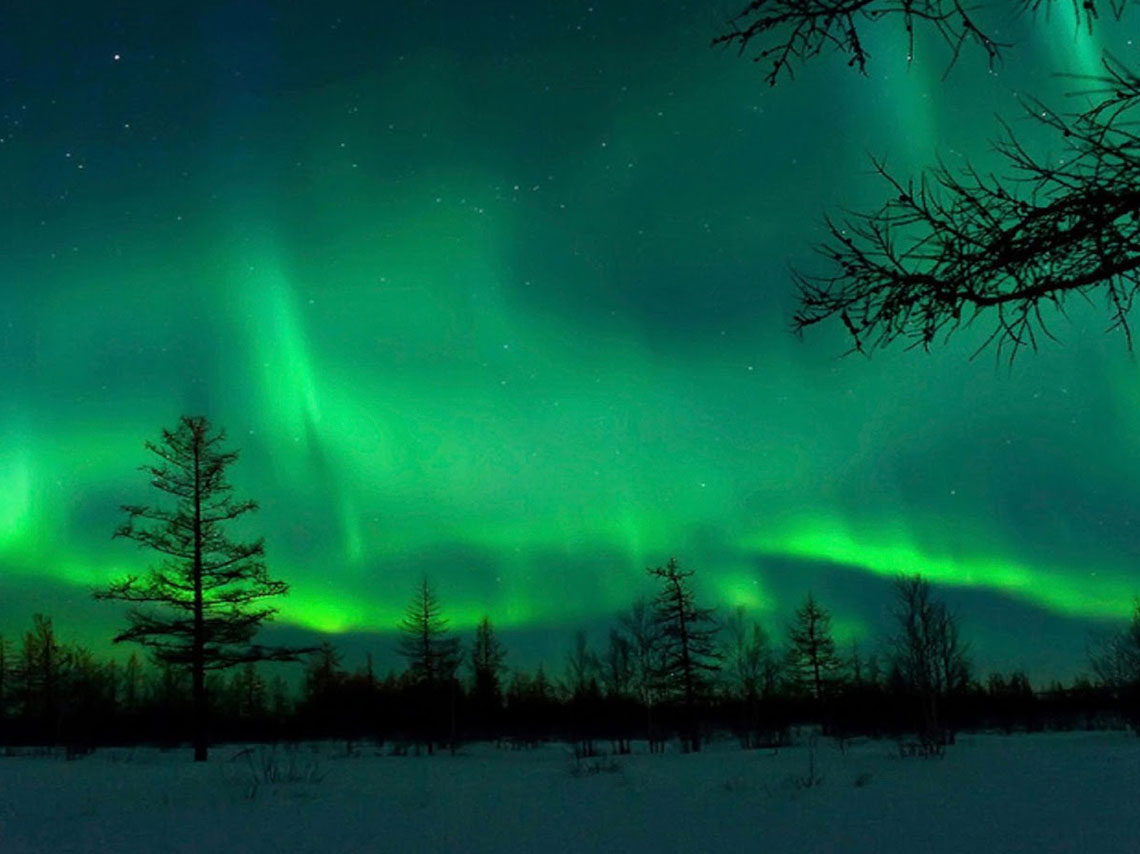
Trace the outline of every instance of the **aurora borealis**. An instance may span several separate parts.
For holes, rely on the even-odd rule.
[[[931,42],[908,70],[894,31],[876,30],[867,78],[826,57],[771,90],[751,62],[707,45],[735,4],[578,3],[276,3],[256,0],[155,6],[125,0],[52,9],[21,3],[0,13],[0,236],[0,365],[0,632],[20,632],[34,610],[56,615],[62,632],[90,641],[110,635],[114,609],[88,601],[91,587],[146,565],[147,556],[111,537],[123,503],[148,500],[142,444],[185,413],[206,414],[243,451],[232,480],[261,506],[250,531],[266,535],[269,568],[293,586],[278,622],[326,632],[390,632],[421,574],[431,577],[456,628],[469,629],[484,612],[505,629],[560,631],[605,620],[648,589],[644,569],[677,554],[711,603],[747,606],[776,633],[808,588],[831,609],[843,635],[864,636],[881,617],[891,573],[924,571],[959,608],[980,664],[1067,676],[1081,665],[1087,631],[1128,615],[1140,586],[1140,387],[1135,363],[1096,305],[1052,326],[1060,339],[1006,367],[972,353],[968,334],[929,354],[896,351],[846,359],[842,329],[815,329],[801,343],[788,332],[794,297],[787,264],[810,266],[825,210],[873,205],[884,191],[869,173],[868,153],[909,175],[938,157],[989,164],[1000,111],[1031,143],[1060,148],[1016,110],[1015,92],[1058,102],[1080,85],[1052,71],[1094,72],[1100,49],[1140,61],[1126,33],[1136,14],[1082,33],[1060,3],[1049,20],[999,19],[1015,47],[993,74],[969,51],[944,80],[945,52]]]

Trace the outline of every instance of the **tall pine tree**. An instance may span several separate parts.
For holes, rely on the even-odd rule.
[[[502,702],[501,674],[503,670],[506,653],[502,644],[496,636],[492,625],[488,617],[484,616],[476,628],[474,640],[470,654],[470,662],[473,680],[471,699],[477,713],[487,723],[500,711]]]
[[[442,609],[426,577],[418,585],[398,627],[400,631],[399,652],[407,661],[409,675],[413,681],[435,687],[452,678],[459,663],[459,638],[451,636],[448,626],[448,620],[442,617]]]
[[[0,633],[0,726],[7,716],[8,701],[10,690],[9,674],[11,666],[8,640]],[[0,729],[0,735],[4,734]]]
[[[16,672],[22,713],[26,725],[39,737],[54,743],[59,739],[64,695],[69,668],[69,652],[57,639],[51,618],[41,614],[34,614],[32,628],[25,633]]]
[[[224,450],[225,433],[213,433],[207,418],[183,416],[174,430],[163,430],[161,442],[144,445],[158,460],[141,468],[149,477],[151,485],[168,498],[167,506],[125,505],[128,520],[115,531],[115,536],[135,540],[140,547],[157,553],[160,561],[141,578],[131,574],[95,594],[97,599],[122,600],[136,604],[127,613],[129,627],[114,638],[115,642],[135,642],[149,648],[158,662],[188,670],[192,684],[194,761],[206,761],[208,750],[208,721],[207,672],[261,660],[294,661],[303,650],[256,645],[252,640],[263,623],[277,612],[262,601],[286,594],[288,585],[270,577],[264,561],[264,541],[236,542],[227,535],[226,526],[258,508],[256,502],[234,500],[226,470],[238,459],[238,452]]]
[[[682,713],[682,747],[686,752],[700,750],[699,707],[711,694],[712,677],[719,668],[716,641],[717,626],[711,609],[697,608],[691,582],[692,570],[682,570],[675,558],[671,558],[666,566],[647,569],[650,575],[660,580],[662,587],[654,602],[654,618],[660,640],[660,658],[659,685],[665,696],[679,703]]]
[[[404,618],[398,625],[400,633],[399,652],[407,661],[407,674],[411,683],[412,695],[422,707],[421,722],[428,725],[426,743],[429,753],[434,749],[433,736],[440,727],[441,712],[446,707],[451,750],[455,748],[457,686],[455,682],[455,673],[460,661],[460,640],[449,633],[448,620],[443,617],[441,607],[428,581],[425,577],[417,586]]]
[[[839,679],[843,664],[832,635],[830,613],[816,602],[813,595],[809,593],[804,603],[795,613],[794,621],[789,629],[789,643],[787,669],[789,680],[795,688],[808,695],[817,703],[821,703],[832,691]]]

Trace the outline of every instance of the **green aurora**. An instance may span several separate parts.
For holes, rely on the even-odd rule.
[[[930,354],[900,351],[847,359],[841,330],[819,329],[800,342],[787,332],[794,299],[787,264],[810,266],[824,211],[873,205],[883,192],[869,172],[869,153],[908,175],[935,161],[988,163],[999,111],[1046,151],[1058,145],[1016,112],[1015,92],[1059,103],[1077,84],[1051,71],[1094,72],[1102,48],[1140,59],[1110,20],[1088,36],[1060,3],[1051,19],[1007,24],[1016,47],[993,73],[969,52],[944,79],[946,52],[926,43],[909,69],[895,30],[875,31],[868,78],[824,57],[772,91],[751,62],[706,46],[728,10],[663,9],[647,2],[401,6],[339,2],[304,7],[245,0],[145,13],[139,3],[73,4],[72,15],[18,10],[2,29],[0,308],[0,632],[21,632],[34,609],[56,615],[65,634],[105,640],[118,619],[113,607],[87,602],[90,588],[146,565],[147,556],[111,537],[122,503],[148,500],[142,444],[185,413],[207,414],[243,453],[232,475],[240,491],[262,503],[249,532],[266,536],[270,568],[293,586],[278,622],[317,632],[390,632],[421,573],[434,580],[456,628],[469,629],[484,612],[504,629],[552,630],[604,622],[648,589],[644,569],[675,554],[697,571],[702,594],[722,606],[744,605],[776,632],[808,588],[833,609],[842,635],[861,637],[881,619],[889,575],[922,571],[957,599],[988,663],[1072,672],[1088,629],[1127,616],[1140,589],[1140,390],[1135,363],[1096,305],[1057,321],[1058,343],[1007,367],[971,355],[971,333]],[[1068,631],[1044,660],[1035,619]]]

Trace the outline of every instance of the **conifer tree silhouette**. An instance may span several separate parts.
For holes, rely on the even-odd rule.
[[[10,682],[9,675],[11,667],[10,650],[10,644],[6,637],[0,634],[0,731],[2,731],[7,714],[10,689]]]
[[[832,636],[830,613],[816,602],[813,595],[809,593],[803,604],[795,613],[793,622],[789,629],[788,676],[795,686],[809,695],[819,705],[831,693],[842,672],[842,661],[836,650],[836,644]]]
[[[149,648],[157,661],[188,670],[192,681],[194,761],[206,761],[208,754],[208,720],[207,673],[255,661],[295,661],[308,650],[257,645],[252,641],[261,626],[277,612],[263,601],[287,594],[288,585],[270,577],[264,560],[264,541],[236,542],[226,534],[228,524],[258,509],[255,501],[235,501],[226,470],[238,459],[238,452],[224,450],[225,432],[214,432],[205,417],[183,416],[174,430],[163,430],[161,441],[144,444],[159,461],[140,467],[149,476],[151,485],[169,499],[167,506],[126,505],[127,520],[113,535],[134,540],[140,548],[156,552],[160,561],[143,576],[130,575],[95,593],[96,599],[125,601],[135,604],[127,613],[129,627],[114,637],[115,642],[134,642]]]
[[[502,692],[501,677],[506,656],[506,650],[498,639],[488,616],[484,616],[477,625],[470,653],[470,664],[472,676],[471,701],[479,724],[485,729],[496,723],[502,706]]]
[[[425,706],[423,710],[430,724],[438,718],[441,707],[446,706],[448,710],[451,749],[455,744],[457,687],[455,683],[455,673],[460,661],[460,639],[449,634],[448,621],[442,615],[442,609],[428,581],[425,577],[417,586],[404,618],[398,625],[400,635],[398,651],[407,661],[407,672],[416,695]],[[434,751],[433,733],[429,732],[426,741],[429,753]]]
[[[700,751],[699,708],[707,699],[711,690],[712,676],[719,668],[716,641],[717,628],[712,609],[697,608],[691,581],[693,570],[682,570],[674,556],[664,567],[648,568],[648,573],[661,581],[661,589],[654,602],[654,618],[660,639],[661,659],[659,682],[666,695],[679,703],[682,713],[682,748],[687,752]]]
[[[990,330],[977,351],[992,344],[1011,361],[1022,348],[1036,349],[1042,338],[1052,338],[1051,317],[1064,317],[1066,306],[1077,300],[1101,303],[1109,318],[1109,328],[1122,331],[1131,348],[1130,310],[1140,288],[1140,162],[1135,153],[1140,142],[1136,121],[1140,104],[1140,74],[1105,53],[1100,74],[1091,78],[1061,67],[1056,72],[1077,78],[1090,106],[1078,114],[1061,113],[1034,97],[1018,98],[1026,116],[1052,136],[1048,153],[1035,153],[1006,122],[994,148],[1005,167],[997,171],[934,165],[914,179],[891,174],[880,160],[872,163],[884,182],[884,199],[878,208],[827,220],[828,240],[818,249],[825,262],[821,272],[793,271],[800,299],[792,324],[797,332],[824,321],[842,322],[856,351],[868,353],[898,340],[927,349],[981,317]],[[984,7],[948,0],[752,0],[712,42],[754,52],[771,86],[828,48],[849,55],[848,65],[865,73],[869,57],[862,33],[893,18],[906,24],[897,48],[910,62],[915,56],[915,30],[927,29],[945,41],[953,64],[965,46],[977,47],[991,64],[1008,48],[989,35],[998,26]],[[1103,25],[1102,2],[1072,2],[1075,17],[1090,30]],[[1058,0],[1025,0],[1021,9],[1047,8]],[[1108,7],[1117,19],[1129,2],[1110,0]]]
[[[33,615],[33,626],[24,635],[20,661],[17,667],[22,698],[22,713],[32,728],[54,745],[60,736],[62,705],[70,663],[69,651],[58,641],[51,618],[39,613]]]

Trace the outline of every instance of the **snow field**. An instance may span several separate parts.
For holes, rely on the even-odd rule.
[[[932,854],[1004,852],[1140,852],[1140,739],[1121,732],[1038,735],[963,735],[943,759],[900,758],[894,741],[860,741],[841,751],[830,738],[815,741],[816,784],[808,786],[810,745],[746,752],[730,741],[715,743],[698,755],[648,755],[641,743],[630,756],[575,760],[565,745],[549,744],[530,750],[502,750],[488,744],[467,745],[455,756],[380,756],[372,745],[357,745],[355,755],[346,755],[343,743],[269,747],[215,746],[209,764],[192,764],[189,749],[113,748],[70,762],[59,756],[0,756],[0,854],[263,852],[654,852],[928,852]]]

